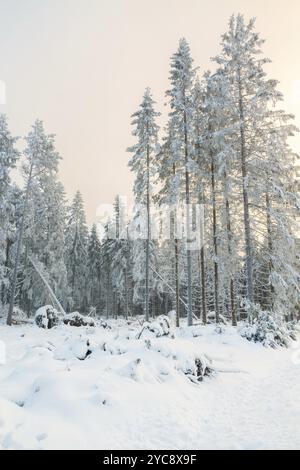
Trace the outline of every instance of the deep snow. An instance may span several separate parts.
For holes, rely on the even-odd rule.
[[[6,362],[0,366],[0,449],[248,449],[300,449],[300,364],[298,350],[300,343],[294,343],[293,349],[267,349],[244,339],[231,327],[225,327],[223,334],[216,333],[215,326],[183,328],[176,333],[175,339],[168,337],[154,338],[149,331],[139,339],[135,339],[141,328],[138,322],[128,325],[123,321],[109,321],[113,329],[60,326],[47,331],[33,325],[8,327],[0,325],[0,338],[6,345]],[[198,384],[193,383],[183,372],[191,369],[195,356],[211,357],[216,372]],[[88,348],[91,352],[84,361]]]

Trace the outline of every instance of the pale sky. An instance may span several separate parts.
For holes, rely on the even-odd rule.
[[[57,147],[63,158],[60,168],[60,177],[70,198],[78,188],[82,193],[85,201],[89,224],[95,219],[97,206],[102,203],[110,203],[116,194],[131,195],[132,177],[127,166],[129,155],[125,149],[132,143],[130,117],[140,103],[145,87],[150,86],[158,104],[157,109],[166,115],[164,94],[168,86],[170,56],[176,51],[180,37],[184,36],[189,41],[192,55],[201,74],[211,67],[210,58],[219,52],[220,35],[226,31],[229,17],[232,13],[242,13],[247,17],[257,16],[257,29],[267,41],[263,51],[274,61],[268,68],[270,76],[280,81],[280,89],[286,96],[285,109],[296,115],[296,124],[300,126],[300,0],[0,0],[0,79],[6,83],[6,104],[0,104],[0,111],[8,114],[10,129],[16,135],[25,135],[36,118],[44,120],[47,132],[56,134]],[[300,154],[300,136],[294,139],[294,147]]]

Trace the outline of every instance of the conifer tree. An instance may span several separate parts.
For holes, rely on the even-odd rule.
[[[133,135],[137,138],[137,143],[127,150],[133,154],[129,163],[130,168],[135,174],[134,192],[136,204],[145,208],[142,211],[146,219],[143,221],[145,224],[145,243],[141,240],[135,245],[141,247],[140,254],[143,246],[145,246],[145,319],[149,322],[150,276],[151,224],[151,201],[153,196],[152,189],[152,180],[156,170],[156,162],[155,158],[158,151],[158,126],[156,123],[156,119],[159,114],[154,109],[154,102],[149,88],[147,88],[144,94],[143,100],[138,111],[132,115],[133,120],[132,124],[134,127]]]
[[[2,114],[0,116],[0,277],[1,299],[6,302],[6,294],[8,286],[9,276],[9,265],[8,261],[10,248],[12,243],[12,234],[13,228],[12,216],[14,208],[14,203],[13,199],[14,191],[14,187],[11,182],[11,170],[14,168],[19,157],[19,152],[16,148],[17,138],[11,136],[8,126],[6,116]]]
[[[92,306],[99,306],[100,298],[101,264],[101,243],[98,236],[97,228],[96,224],[93,224],[89,235],[87,252],[88,258],[87,263],[87,267],[89,283],[89,301]]]
[[[191,174],[194,170],[192,125],[193,119],[193,103],[192,94],[195,72],[193,68],[193,61],[191,57],[189,45],[185,39],[181,39],[179,45],[177,52],[171,58],[171,65],[170,76],[171,88],[167,91],[167,95],[170,99],[170,104],[171,110],[170,117],[172,118],[176,133],[174,143],[179,162],[177,172],[180,176],[183,182],[184,188],[183,193],[186,212],[186,251],[187,271],[188,325],[192,325],[193,321],[192,300],[192,266],[191,251],[188,245],[191,226],[190,205],[192,203],[190,183]]]
[[[24,153],[26,159],[24,165],[24,173],[26,181],[24,199],[20,222],[18,230],[16,253],[14,260],[14,267],[11,285],[10,300],[7,320],[7,324],[11,326],[17,283],[17,279],[22,246],[24,227],[25,220],[27,216],[28,205],[31,193],[32,185],[36,180],[37,177],[41,178],[45,175],[50,174],[57,171],[58,162],[60,158],[54,146],[54,135],[45,133],[42,121],[37,119],[26,139],[27,146]]]
[[[77,190],[70,208],[66,232],[66,241],[67,245],[66,254],[67,258],[66,261],[68,273],[69,283],[71,291],[71,301],[72,307],[85,311],[87,307],[87,290],[89,281],[87,277],[87,260],[88,238],[88,231],[82,196],[80,192]]]

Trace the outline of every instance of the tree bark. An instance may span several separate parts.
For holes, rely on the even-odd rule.
[[[219,323],[219,281],[218,258],[218,251],[217,228],[217,221],[216,198],[216,193],[215,170],[215,160],[213,151],[210,147],[211,169],[211,177],[212,199],[212,205],[213,227],[213,236],[214,258],[214,297],[215,313],[215,317],[216,323]],[[211,133],[211,129],[209,126],[209,130]]]
[[[274,287],[272,283],[271,276],[273,269],[272,255],[273,251],[272,229],[271,214],[270,215],[271,203],[269,193],[268,189],[267,188],[266,197],[266,202],[267,224],[268,243],[269,257],[269,265],[268,267],[269,271],[269,275],[270,297],[270,310],[272,310],[274,306]]]
[[[7,325],[11,326],[12,322],[13,311],[16,291],[18,270],[21,251],[21,247],[22,243],[24,227],[25,218],[27,210],[28,202],[31,186],[32,177],[33,171],[33,160],[31,160],[30,168],[27,182],[26,189],[25,197],[21,222],[18,234],[16,255],[11,288],[9,308],[7,318]]]
[[[150,154],[149,145],[147,145],[147,186],[146,190],[147,194],[146,193],[147,209],[147,228],[146,251],[146,262],[145,285],[145,319],[148,323],[149,319],[149,269],[150,247],[150,193],[149,195],[150,189]]]
[[[247,283],[247,297],[250,304],[253,304],[254,299],[253,286],[253,264],[251,240],[251,230],[249,208],[248,181],[247,182],[248,174],[246,160],[245,128],[244,106],[242,92],[242,88],[240,71],[239,69],[238,74],[239,109],[240,125],[241,153],[241,168],[242,172],[243,194],[244,220],[245,243],[246,257]],[[251,307],[248,311],[248,320],[252,322],[252,311]]]
[[[184,111],[184,136],[185,158],[185,192],[186,214],[186,227],[187,249],[186,253],[187,259],[187,275],[188,307],[188,313],[187,318],[188,322],[188,326],[193,326],[192,296],[192,273],[191,256],[191,252],[188,246],[188,243],[190,239],[190,186],[188,164],[188,146],[187,123],[187,118],[186,111]]]
[[[174,222],[173,226],[174,234],[174,260],[175,282],[175,289],[176,295],[175,293],[176,301],[176,327],[180,327],[180,311],[179,278],[179,252],[178,248],[177,229],[177,212],[175,208],[173,218],[174,216]],[[176,167],[174,163],[173,165],[173,174],[175,177],[176,173]]]
[[[230,259],[232,256],[232,236],[231,223],[230,204],[228,196],[227,185],[227,174],[225,170],[224,177],[224,185],[225,207],[227,235],[228,247],[228,253]],[[230,295],[230,303],[232,323],[233,326],[237,326],[237,319],[235,302],[234,293],[234,281],[232,273],[230,273],[230,289],[229,287]]]
[[[201,283],[202,303],[202,319],[204,326],[207,322],[207,316],[206,295],[206,288],[205,267],[205,257],[204,246],[202,246],[200,252],[200,259],[201,279]]]

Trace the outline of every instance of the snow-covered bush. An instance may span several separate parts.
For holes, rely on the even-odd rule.
[[[12,320],[13,324],[18,324],[24,322],[28,322],[29,320],[27,314],[20,308],[16,306],[14,306],[13,311],[13,318]],[[8,305],[4,305],[0,303],[0,319],[2,319],[6,322],[8,311]]]
[[[146,322],[143,326],[140,332],[137,337],[138,339],[142,337],[149,336],[161,337],[164,336],[169,336],[171,327],[169,318],[165,315],[161,315],[154,321],[150,323]]]
[[[213,373],[213,369],[211,363],[210,359],[209,361],[205,356],[200,356],[195,358],[195,360],[191,363],[190,363],[188,367],[183,370],[184,374],[193,382],[200,382],[205,378],[203,377],[208,376]]]
[[[95,322],[93,318],[86,316],[81,315],[79,312],[74,312],[64,316],[63,320],[64,324],[71,326],[79,327],[84,326],[88,326],[92,327],[95,326]]]
[[[213,311],[209,312],[208,311],[207,318],[207,324],[209,324],[216,323],[216,319],[215,312]],[[227,323],[226,319],[225,318],[222,314],[219,314],[219,324],[223,324],[226,325]]]
[[[13,318],[15,322],[20,322],[28,320],[28,317],[24,311],[20,308],[16,306],[13,309]]]
[[[298,321],[294,320],[296,321],[291,321],[286,324],[286,326],[292,340],[296,341],[300,335],[300,325],[299,321]]]
[[[105,329],[111,329],[111,327],[108,322],[104,320],[100,320],[100,326]]]
[[[35,322],[38,327],[46,329],[50,329],[59,324],[59,320],[60,321],[58,312],[51,305],[47,305],[42,307],[41,307],[36,311],[35,318]]]
[[[247,340],[262,343],[266,347],[270,347],[274,348],[282,346],[284,347],[288,347],[293,337],[292,331],[284,324],[280,321],[276,320],[269,312],[261,312],[254,320],[253,324],[247,324],[240,329],[241,336],[246,338]]]

